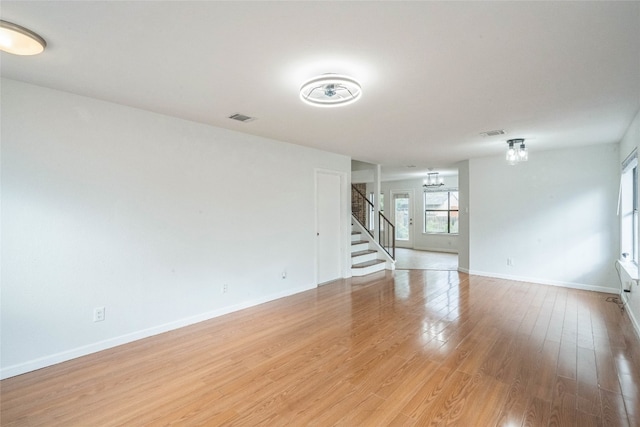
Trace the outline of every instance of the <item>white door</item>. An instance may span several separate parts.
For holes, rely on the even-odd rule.
[[[316,176],[316,215],[317,221],[316,225],[317,241],[317,283],[321,284],[341,278],[342,263],[341,208],[341,175],[317,171]]]
[[[392,221],[395,227],[396,246],[401,247],[412,247],[413,223],[413,210],[411,192],[410,190],[395,190],[391,192],[392,203],[390,207],[392,214]]]

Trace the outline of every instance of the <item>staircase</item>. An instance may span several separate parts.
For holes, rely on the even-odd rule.
[[[378,250],[371,248],[375,246],[367,239],[369,235],[365,236],[359,231],[353,231],[353,226],[352,224],[351,243],[351,251],[352,267],[351,265],[352,276],[362,276],[384,270],[386,266],[387,261],[383,259],[379,259]]]

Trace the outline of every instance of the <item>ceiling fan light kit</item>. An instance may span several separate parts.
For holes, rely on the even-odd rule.
[[[362,91],[360,83],[352,77],[336,74],[323,74],[307,81],[300,87],[300,99],[304,102],[310,105],[322,107],[333,107],[342,106],[354,103],[361,97]]]

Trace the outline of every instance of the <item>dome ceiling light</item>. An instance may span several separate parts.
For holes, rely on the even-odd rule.
[[[43,52],[46,46],[46,41],[36,33],[28,29],[16,24],[2,20],[0,20],[0,50],[17,55],[35,55]]]
[[[347,76],[335,74],[325,74],[310,79],[301,86],[300,91],[300,96],[301,100],[310,105],[324,107],[336,107],[350,104],[356,101],[361,97],[362,91],[360,84],[354,79]]]

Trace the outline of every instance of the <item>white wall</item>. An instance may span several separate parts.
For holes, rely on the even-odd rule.
[[[390,210],[392,200],[391,195],[392,191],[409,191],[412,196],[413,206],[413,243],[412,248],[420,250],[425,250],[456,253],[458,252],[458,235],[452,234],[427,234],[423,232],[424,228],[423,179],[416,179],[389,181],[385,181],[381,183],[381,190],[384,195],[384,215],[392,221],[392,214]],[[443,176],[442,177],[445,185],[440,189],[458,189],[458,176]],[[372,186],[368,184],[367,188],[368,192],[372,192]]]
[[[618,177],[621,172],[621,163],[636,148],[640,149],[640,111],[639,111],[622,139],[620,145],[620,156],[618,160]],[[631,293],[624,293],[624,298],[627,299],[627,311],[632,319],[636,328],[638,335],[640,335],[640,286],[636,284],[631,287]]]
[[[9,80],[2,80],[2,230],[1,311],[2,377],[6,377],[222,314],[230,311],[315,287],[314,170],[318,168],[350,173],[350,158],[191,122]],[[106,306],[106,321],[93,323],[93,308]],[[345,205],[345,271],[347,271],[349,209]],[[228,293],[222,293],[222,284],[228,284]],[[344,205],[348,199],[346,181]]]
[[[529,163],[509,167],[502,156],[469,160],[469,269],[471,273],[595,290],[615,290],[618,286],[614,265],[619,249],[618,219],[616,215],[619,177],[619,154],[617,145],[600,145],[568,150],[537,152],[531,146]],[[507,266],[507,258],[513,259],[513,266]]]
[[[470,234],[469,225],[470,221],[469,208],[469,160],[457,163],[458,171],[459,205],[459,224],[458,247],[458,270],[464,272],[469,272],[469,261],[470,257],[469,250],[469,242]]]

